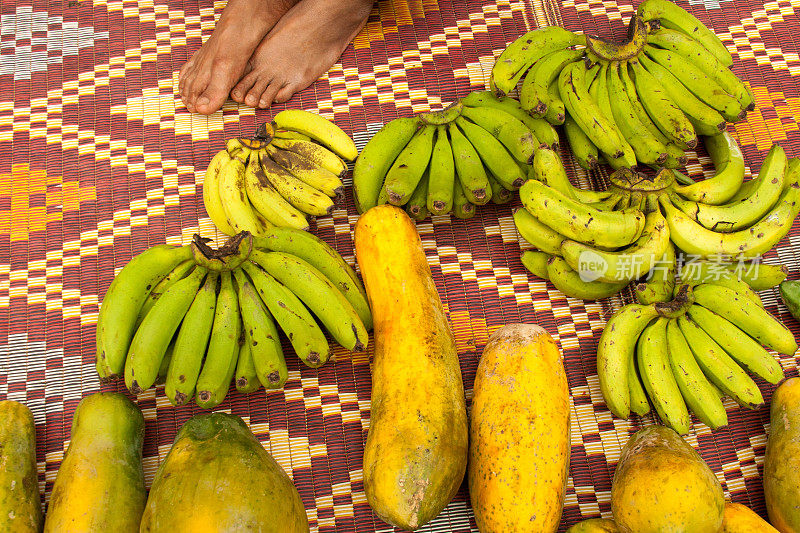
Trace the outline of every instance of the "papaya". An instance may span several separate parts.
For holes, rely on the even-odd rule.
[[[613,520],[598,518],[591,519],[588,519],[578,523],[566,530],[566,533],[619,533],[620,531],[617,525]]]
[[[552,337],[540,326],[529,324],[511,324],[501,328],[491,335],[484,349],[477,368],[474,385],[470,424],[470,440],[468,474],[469,493],[478,529],[483,533],[554,532],[558,529],[566,490],[570,453],[570,418],[569,391],[561,352]]]
[[[700,456],[674,430],[661,426],[648,426],[637,431],[624,446],[612,480],[611,503],[613,516],[621,531],[627,533],[643,533],[671,531],[683,531],[695,533],[718,533],[722,526],[724,507],[723,491],[717,478]]]
[[[749,508],[741,504],[730,502],[725,503],[723,527],[722,533],[778,533],[778,531],[756,513]]]
[[[436,517],[456,494],[465,474],[468,452],[468,430],[465,396],[456,346],[419,237],[413,222],[402,209],[389,205],[381,205],[370,209],[360,217],[355,228],[355,251],[373,313],[375,346],[372,371],[371,418],[363,459],[365,495],[369,504],[380,519],[401,529],[414,530]]]
[[[56,476],[45,521],[45,532],[117,533],[138,532],[146,495],[142,458],[142,449],[144,434],[144,418],[138,407],[121,393],[110,392],[89,395],[79,403],[72,420],[70,443]]]
[[[181,427],[168,454],[156,472],[141,523],[141,532],[182,532],[232,532],[309,533],[307,517],[300,497],[292,481],[251,432],[243,420],[237,416],[217,412],[193,417]]]
[[[800,378],[795,377],[785,381],[777,388],[772,397],[770,409],[770,426],[765,455],[763,480],[764,492],[769,519],[773,526],[782,533],[800,533],[800,468]]]
[[[43,517],[38,482],[35,435],[35,425],[31,411],[24,405],[14,401],[5,400],[0,402],[0,531],[12,533],[37,532],[42,531]]]

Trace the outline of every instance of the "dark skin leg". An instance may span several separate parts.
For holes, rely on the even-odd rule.
[[[312,84],[337,61],[347,46],[364,26],[371,11],[374,0],[302,0],[284,15],[258,46],[249,61],[251,69],[231,91],[232,99],[253,107],[268,108],[273,102],[280,103],[286,102],[296,93]]]
[[[227,99],[231,89],[246,73],[248,68],[248,59],[262,40],[280,19],[299,0],[229,0],[210,38],[181,68],[179,82],[179,90],[183,101],[189,111],[205,114],[210,114],[220,109]]]

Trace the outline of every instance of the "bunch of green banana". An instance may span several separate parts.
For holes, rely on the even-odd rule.
[[[209,409],[224,400],[232,380],[239,391],[247,394],[260,388],[277,389],[283,387],[288,375],[279,333],[281,329],[298,356],[308,367],[316,368],[326,364],[332,350],[320,323],[335,341],[350,351],[364,351],[373,321],[364,288],[353,270],[334,249],[316,236],[296,228],[269,227],[256,236],[241,231],[216,251],[197,235],[189,247],[156,246],[133,258],[112,282],[101,305],[97,329],[97,371],[103,381],[124,375],[127,388],[136,395],[163,379],[167,396],[173,405],[183,405],[194,397],[198,406]]]
[[[508,202],[526,179],[527,169],[540,147],[558,148],[558,134],[547,121],[529,116],[515,100],[498,98],[488,91],[472,93],[441,111],[422,113],[412,118],[400,118],[387,123],[364,147],[355,165],[353,175],[355,205],[361,214],[374,205],[388,203],[404,207],[412,219],[421,220],[430,214],[443,215],[453,212],[460,219],[474,216],[476,206],[492,202],[500,204]]]
[[[633,412],[641,416],[649,412],[651,403],[663,423],[680,433],[687,433],[691,427],[690,410],[703,423],[714,429],[727,425],[727,415],[721,399],[727,395],[741,406],[753,409],[763,404],[762,392],[747,372],[774,384],[784,377],[781,365],[764,347],[783,354],[793,354],[798,349],[794,336],[784,325],[765,310],[751,287],[765,287],[764,281],[778,282],[786,276],[774,276],[775,267],[767,268],[759,283],[753,285],[727,274],[717,278],[703,276],[688,283],[679,282],[671,301],[656,301],[628,304],[615,313],[606,325],[598,344],[597,366],[601,390],[608,407],[617,417],[626,418]]]
[[[337,126],[321,116],[303,110],[285,110],[276,115],[271,124],[262,125],[253,139],[230,139],[225,148],[213,157],[206,172],[203,185],[203,200],[210,218],[223,234],[230,235],[246,230],[257,237],[272,227],[290,227],[305,230],[309,229],[309,217],[330,214],[334,208],[334,199],[343,196],[342,176],[348,171],[345,161],[356,159],[357,151],[352,139]]]

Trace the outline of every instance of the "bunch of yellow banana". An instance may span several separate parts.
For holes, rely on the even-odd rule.
[[[342,177],[348,169],[345,161],[351,161],[357,157],[357,150],[351,138],[333,123],[316,114],[300,110],[285,110],[276,115],[271,124],[264,124],[253,139],[230,139],[226,148],[215,155],[206,172],[203,187],[203,200],[209,216],[222,233],[230,236],[245,230],[257,236],[274,226],[309,229],[308,215],[315,216],[330,214],[334,208],[334,199],[343,195]]]
[[[638,163],[676,168],[686,164],[685,149],[695,147],[697,135],[712,136],[725,130],[727,122],[741,121],[754,106],[754,99],[748,87],[730,70],[731,56],[716,35],[691,14],[668,0],[644,0],[630,21],[627,42],[617,43],[586,35],[578,35],[558,27],[541,28],[523,35],[506,48],[493,67],[491,82],[497,96],[506,96],[522,81],[519,93],[521,106],[534,117],[543,117],[553,124],[563,124],[566,137],[579,164],[588,170],[603,160],[615,169],[634,166]]]
[[[663,423],[680,433],[687,433],[691,427],[690,411],[712,429],[727,425],[727,415],[721,399],[727,395],[741,406],[753,409],[763,404],[762,393],[747,372],[774,384],[784,377],[781,365],[764,347],[783,354],[794,354],[798,347],[794,336],[784,325],[765,310],[754,288],[765,288],[785,278],[785,270],[762,264],[762,276],[737,277],[723,267],[716,277],[709,274],[709,268],[685,281],[680,276],[673,300],[629,304],[617,311],[607,323],[599,341],[597,352],[597,367],[601,389],[608,409],[618,417],[627,418],[633,412],[641,416],[650,412],[650,402]]]
[[[323,366],[330,357],[330,345],[318,322],[323,325],[333,339],[351,352],[365,350],[372,319],[364,288],[353,270],[334,249],[312,234],[294,228],[269,227],[256,237],[245,231],[236,235],[218,250],[211,249],[197,234],[189,247],[155,246],[134,257],[118,274],[107,291],[101,305],[96,332],[97,348],[96,368],[102,381],[124,376],[127,388],[137,395],[160,380],[165,382],[165,393],[173,405],[182,405],[195,397],[200,408],[212,408],[224,400],[232,380],[239,392],[250,393],[262,386],[272,389],[282,388],[288,376],[279,330],[283,331],[298,357],[311,368]]]
[[[492,202],[500,204],[508,202],[526,179],[527,169],[540,147],[558,148],[558,134],[547,121],[530,117],[513,99],[499,99],[488,91],[472,93],[442,111],[422,113],[412,118],[399,118],[388,123],[369,141],[360,154],[353,171],[354,196],[357,209],[361,213],[378,204],[388,203],[404,207],[412,218],[420,221],[430,214],[443,215],[452,212],[459,218],[471,218],[475,213],[475,206]]]

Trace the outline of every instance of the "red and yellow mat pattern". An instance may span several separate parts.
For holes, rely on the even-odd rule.
[[[177,70],[210,34],[225,2],[174,0],[72,0],[68,1],[10,0],[0,3],[0,396],[25,402],[36,416],[41,489],[47,498],[68,442],[71,415],[82,396],[100,390],[94,369],[94,331],[99,301],[115,274],[133,255],[156,243],[187,243],[193,233],[218,236],[203,208],[201,190],[205,166],[227,138],[249,134],[276,111],[257,111],[231,102],[211,117],[191,115],[177,95]],[[456,336],[468,398],[480,353],[489,335],[504,323],[539,322],[558,340],[563,349],[572,397],[572,463],[562,529],[582,518],[610,515],[610,480],[627,435],[654,419],[615,420],[603,404],[595,368],[595,347],[605,321],[631,294],[594,304],[568,298],[547,283],[527,275],[519,260],[520,244],[511,217],[513,205],[481,207],[469,222],[438,216],[417,225]],[[621,37],[635,7],[630,1],[568,0],[380,0],[361,34],[329,73],[286,105],[321,113],[353,135],[360,148],[387,120],[439,107],[486,85],[491,65],[506,44],[528,29],[551,24],[608,37]],[[338,350],[336,362],[312,371],[290,356],[290,378],[284,390],[243,396],[233,392],[219,408],[240,415],[294,480],[305,504],[313,532],[383,532],[392,530],[373,515],[364,497],[361,461],[370,415],[370,355]],[[693,0],[680,3],[715,29],[734,56],[734,71],[751,84],[758,104],[746,121],[731,127],[743,147],[748,165],[756,172],[770,144],[780,142],[791,156],[800,156],[800,57],[795,28],[800,27],[800,1]],[[760,478],[768,423],[768,410],[743,411],[728,400],[730,426],[713,432],[698,421],[688,439],[715,471],[729,498],[765,512]],[[200,410],[195,407],[172,408],[159,387],[137,398],[147,420],[145,463],[148,484],[181,424]],[[330,217],[318,219],[315,231],[353,263],[352,232],[357,215],[349,196]],[[464,490],[425,531],[477,532]],[[800,269],[800,224],[765,260],[788,265],[795,279]],[[762,295],[769,309],[800,333],[774,290]],[[565,163],[580,184],[598,181],[579,170],[565,150]],[[697,177],[709,159],[695,153],[688,170]],[[797,375],[798,356],[780,358],[787,375]],[[763,386],[766,399],[773,387]]]

